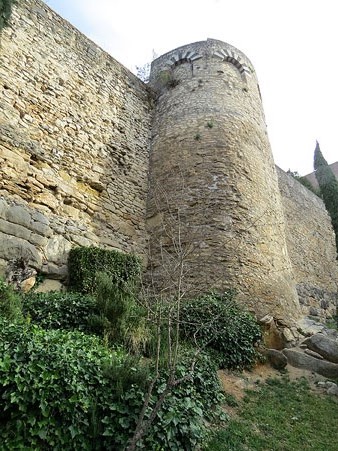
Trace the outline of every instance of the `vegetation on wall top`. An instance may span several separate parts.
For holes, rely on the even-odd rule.
[[[12,8],[15,3],[19,0],[0,0],[0,32],[4,27],[8,26],[12,12]]]

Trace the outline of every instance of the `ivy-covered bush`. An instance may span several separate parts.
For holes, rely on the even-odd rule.
[[[0,442],[3,449],[103,450],[110,449],[123,450],[135,429],[138,416],[143,404],[145,386],[148,379],[149,370],[145,362],[139,362],[119,350],[113,352],[103,345],[99,338],[77,332],[57,330],[44,330],[34,325],[12,323],[0,318]],[[150,429],[140,445],[144,449],[193,450],[201,440],[205,431],[205,422],[220,399],[219,383],[213,366],[207,357],[203,357],[197,364],[192,377],[175,387],[165,401]],[[146,414],[147,419],[165,385],[166,375],[162,374],[157,383]],[[177,377],[185,375],[191,362],[190,357],[184,357],[177,369]]]
[[[207,354],[200,353],[193,372],[189,372],[194,353],[193,349],[181,352],[176,371],[176,380],[191,374],[191,377],[175,387],[166,399],[143,443],[144,449],[158,449],[153,447],[156,443],[159,449],[177,451],[184,450],[189,451],[196,450],[207,434],[207,425],[209,421],[217,422],[226,419],[220,405],[224,398],[220,386],[220,382],[218,378],[215,365]],[[156,401],[164,389],[168,375],[164,371],[156,386],[155,393],[151,400],[150,406],[152,409]]]
[[[135,255],[127,254],[112,250],[107,250],[95,247],[79,247],[71,249],[68,260],[69,282],[69,289],[83,293],[96,294],[96,273],[101,272],[109,274],[116,288],[120,288],[127,282],[132,284],[136,282],[140,273],[140,264],[139,260]]]
[[[73,292],[58,292],[38,293],[32,292],[25,295],[22,302],[24,316],[29,318],[32,322],[39,325],[45,329],[54,329],[77,330],[88,332],[95,332],[102,333],[102,328],[96,328],[93,324],[93,316],[99,314],[98,309],[97,302],[93,297]]]
[[[77,332],[68,332],[60,330],[46,331],[36,326],[9,323],[5,320],[0,320],[0,442],[5,449],[34,449],[73,450],[120,449],[115,447],[123,434],[123,440],[127,440],[130,429],[125,429],[123,425],[127,420],[123,414],[131,414],[131,424],[137,412],[129,411],[129,407],[123,402],[116,387],[118,380],[118,368],[122,367],[124,376],[126,372],[124,362],[128,357],[122,352],[111,352],[96,337]],[[117,436],[105,438],[105,431],[108,426],[115,431]],[[140,406],[142,399],[142,392],[139,387],[136,394]],[[133,365],[128,365],[130,376],[137,372]],[[129,386],[133,384],[132,376],[129,380]],[[133,378],[139,382],[142,378]]]
[[[261,331],[253,316],[248,312],[244,311],[234,300],[234,293],[230,291],[224,294],[217,294],[213,293],[188,301],[182,305],[180,319],[182,326],[181,328],[183,336],[190,339],[197,340],[198,345],[210,348],[218,353],[220,366],[233,369],[249,367],[253,365],[257,357],[257,352],[254,346],[261,338]]]

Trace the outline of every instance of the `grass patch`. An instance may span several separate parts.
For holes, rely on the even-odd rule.
[[[247,451],[256,450],[291,451],[304,450],[325,451],[336,451],[338,440],[338,404],[336,400],[330,397],[321,395],[311,392],[306,381],[302,380],[291,382],[285,378],[269,380],[256,391],[249,391],[241,403],[238,412],[238,417],[230,421],[227,428],[217,431],[204,449],[208,451]]]

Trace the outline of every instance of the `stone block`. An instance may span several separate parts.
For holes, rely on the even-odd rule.
[[[28,265],[34,268],[39,269],[42,263],[42,259],[41,255],[34,245],[23,239],[7,235],[0,232],[0,256],[5,260],[10,260],[23,258],[24,260],[28,262]]]
[[[45,249],[45,255],[48,262],[56,263],[57,265],[61,265],[67,263],[68,253],[72,247],[71,243],[62,236],[54,236],[49,239]]]
[[[23,226],[6,221],[7,220],[0,219],[0,232],[9,235],[24,239],[28,241],[30,237],[31,233],[31,231],[27,228]]]
[[[15,206],[10,206],[7,211],[6,218],[9,222],[13,222],[12,223],[21,225],[25,227],[30,228],[29,227],[31,220],[31,216],[27,208],[17,205],[13,205]]]

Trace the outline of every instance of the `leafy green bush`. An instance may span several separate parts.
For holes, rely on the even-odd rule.
[[[171,392],[167,396],[150,429],[138,446],[142,449],[161,449],[177,451],[183,449],[188,451],[196,449],[203,440],[207,434],[207,427],[208,421],[218,422],[225,418],[220,408],[220,404],[223,398],[215,366],[206,354],[200,354],[193,371],[190,368],[193,357],[193,352],[185,349],[180,356],[176,371],[175,378],[180,379],[186,377],[184,381],[172,388]],[[146,413],[145,420],[148,419],[156,402],[165,389],[168,378],[168,372],[162,372],[157,382]],[[126,405],[132,401],[135,406],[138,401],[137,392],[130,391],[126,392],[124,397]]]
[[[127,282],[131,284],[136,283],[140,272],[140,263],[138,259],[135,255],[126,254],[116,251],[103,249],[95,247],[78,247],[70,250],[68,262],[69,278],[69,289],[84,293],[95,294],[97,283],[96,276],[98,272],[108,273],[117,290]]]
[[[123,378],[127,375],[125,362],[127,358],[124,352],[111,352],[95,337],[78,332],[68,332],[60,330],[45,331],[36,326],[28,325],[12,324],[5,320],[0,320],[0,439],[4,449],[79,449],[83,450],[102,449],[121,449],[119,440],[127,441],[129,430],[123,426],[128,421],[124,416],[130,413],[129,408],[120,398],[121,388],[124,383],[119,375],[118,368],[122,368]],[[136,380],[139,384],[143,377],[137,377],[137,370],[132,366],[126,365],[129,369],[127,385],[131,386]],[[115,431],[115,435],[106,438],[105,432],[108,427]],[[142,390],[137,388],[138,406],[142,400]]]
[[[13,287],[9,284],[0,279],[0,317],[6,318],[12,321],[22,319],[22,311],[21,299],[20,294],[14,291]]]
[[[181,329],[184,337],[198,341],[198,345],[210,348],[218,352],[220,361],[220,366],[228,368],[240,368],[249,367],[253,365],[257,357],[257,352],[253,346],[261,337],[261,332],[259,327],[252,315],[244,310],[234,302],[234,293],[230,291],[224,294],[218,294],[212,293],[187,302],[182,305],[180,320],[182,325]]]
[[[72,292],[56,292],[40,293],[30,292],[23,297],[23,314],[29,317],[33,323],[40,325],[43,329],[51,329],[80,330],[86,332],[102,332],[102,328],[93,326],[93,322],[92,317],[98,314],[98,308],[96,300],[90,296]]]
[[[146,364],[126,355],[122,350],[109,351],[98,338],[78,332],[55,330],[44,330],[34,325],[11,323],[4,319],[0,319],[0,441],[4,449],[24,449],[83,450],[124,449],[136,426],[137,419],[143,404],[145,387],[149,370]],[[193,450],[203,437],[206,419],[210,418],[211,410],[220,400],[219,384],[213,367],[207,357],[203,357],[197,364],[192,377],[175,387],[164,403],[147,435],[139,446],[146,449]],[[164,373],[158,381],[146,413],[147,419],[163,389],[167,378]],[[185,375],[190,364],[190,357],[184,357],[177,370],[177,378]]]

